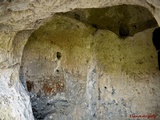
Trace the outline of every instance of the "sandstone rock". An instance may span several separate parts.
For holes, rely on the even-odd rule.
[[[49,31],[54,29],[54,33],[53,36],[46,37],[48,33],[45,33],[40,26],[48,24],[51,21],[54,14],[64,12],[70,11],[76,8],[103,8],[109,6],[120,5],[124,4],[131,5],[139,5],[145,7],[150,11],[160,26],[160,4],[159,0],[107,0],[97,1],[99,0],[53,0],[35,0],[37,1],[29,0],[1,0],[0,3],[0,81],[0,110],[1,114],[0,119],[13,120],[32,120],[34,119],[31,107],[30,97],[32,97],[32,106],[39,110],[37,115],[43,114],[42,119],[48,120],[51,119],[57,119],[61,120],[66,119],[71,120],[80,119],[129,119],[129,114],[138,114],[145,115],[150,113],[156,114],[158,120],[160,115],[159,100],[160,93],[159,90],[160,84],[159,75],[159,71],[157,71],[156,52],[151,42],[151,34],[153,29],[146,30],[145,32],[141,32],[132,37],[128,37],[122,40],[112,32],[107,30],[99,30],[75,20],[71,20],[68,18],[62,22],[55,24],[51,27],[47,27]],[[28,63],[39,55],[38,51],[34,51],[32,56],[32,51],[25,50],[27,44],[32,44],[27,47],[36,48],[32,50],[40,49],[42,57],[45,54],[49,62],[40,67],[45,68],[44,72],[50,67],[49,72],[54,72],[53,77],[55,82],[62,78],[62,90],[56,90],[54,94],[47,94],[51,93],[50,86],[46,85],[47,91],[42,90],[45,94],[37,101],[38,87],[37,85],[34,90],[31,83],[29,86],[30,94],[28,94],[24,79],[24,87],[19,81],[26,77],[22,75],[26,73],[20,69],[22,58],[22,63],[26,58],[27,63],[31,65],[26,69],[33,70],[28,75],[39,74],[35,69],[42,70],[40,74],[41,76],[44,69],[38,68],[38,64],[35,60],[32,64]],[[60,51],[61,55],[60,61],[56,59],[56,53]],[[35,34],[38,27],[40,32],[43,31],[41,35]],[[40,37],[41,41],[36,41],[38,36]],[[46,43],[52,38],[52,43]],[[31,58],[27,59],[27,52]],[[54,69],[50,71],[51,67],[52,64]],[[56,79],[54,77],[58,76],[58,74],[61,76]],[[31,34],[30,41],[27,40]],[[23,59],[21,55],[26,55]],[[45,64],[45,60],[40,62]],[[58,69],[60,73],[55,73]],[[19,73],[23,76],[19,78]],[[31,43],[38,42],[35,45]],[[75,19],[79,19],[78,15]],[[32,68],[34,64],[36,68]],[[32,83],[35,79],[31,79]],[[46,42],[42,43],[44,39]]]

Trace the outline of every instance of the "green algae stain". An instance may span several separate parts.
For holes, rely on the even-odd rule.
[[[157,62],[157,57],[155,49],[152,43],[151,36],[152,30],[149,31],[151,32],[144,31],[144,33],[139,33],[132,37],[124,39],[123,40],[119,38],[113,33],[109,31],[100,31],[97,33],[96,40],[95,52],[98,65],[105,71],[109,73],[124,72],[130,75],[148,74],[156,70]]]

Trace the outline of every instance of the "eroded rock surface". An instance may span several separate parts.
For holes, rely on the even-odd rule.
[[[139,33],[132,37],[128,37],[124,42],[113,33],[106,30],[95,30],[96,26],[93,27],[84,25],[78,21],[74,22],[69,22],[72,25],[67,25],[69,20],[63,22],[61,29],[69,30],[72,34],[70,35],[62,30],[59,35],[55,31],[56,28],[50,28],[56,35],[50,36],[56,44],[47,47],[56,48],[46,50],[42,49],[49,43],[44,43],[39,46],[40,51],[45,51],[40,54],[46,56],[51,55],[51,58],[40,58],[40,65],[34,61],[35,68],[33,68],[28,63],[28,69],[33,72],[26,74],[32,79],[28,79],[28,89],[32,98],[32,106],[34,106],[34,114],[37,114],[36,118],[47,119],[61,119],[59,120],[68,119],[129,119],[129,114],[147,114],[152,113],[158,116],[156,119],[158,120],[160,111],[159,108],[159,73],[157,70],[156,52],[150,40],[153,29],[148,30],[143,33]],[[22,70],[24,66],[20,68],[23,49],[31,33],[50,20],[53,15],[58,12],[65,12],[70,11],[76,8],[101,8],[111,6],[124,4],[135,5],[139,5],[147,8],[152,13],[158,24],[160,24],[160,0],[154,0],[103,0],[100,1],[96,0],[37,0],[0,0],[0,78],[1,82],[0,86],[0,110],[1,114],[0,119],[15,120],[33,120],[33,117],[29,97],[27,93],[24,89],[27,89],[27,86],[23,87],[19,79],[19,69],[22,75],[21,81],[25,76],[25,71]],[[45,84],[48,79],[51,81],[51,86],[60,86],[55,84],[61,79],[64,84],[61,90],[57,89],[53,90],[50,86]],[[31,75],[36,74],[35,69],[41,69],[40,79]],[[50,69],[49,73],[44,75],[41,68]],[[37,80],[44,79],[45,83],[35,83],[33,77]],[[38,51],[32,53],[34,54],[33,61],[39,55]],[[57,52],[60,52],[62,56],[58,61]],[[79,37],[85,40],[79,41]],[[64,40],[69,41],[65,43],[61,41]],[[109,40],[114,38],[113,43]],[[38,49],[37,45],[32,47]],[[72,43],[72,48],[68,47]],[[112,45],[108,48],[107,44]],[[59,74],[56,72],[58,67]],[[47,35],[43,33],[42,37]],[[109,41],[107,43],[103,41],[103,40]],[[23,83],[25,86],[25,79],[24,79]],[[65,33],[64,38],[61,36]],[[31,55],[32,51],[28,54]],[[109,57],[112,53],[113,56]],[[48,53],[49,51],[54,53]]]
[[[74,18],[85,23],[90,25],[97,29],[106,29],[110,30],[119,36],[123,37],[128,36],[132,36],[138,32],[142,31],[148,28],[156,27],[157,25],[157,23],[150,11],[144,7],[133,5],[118,5],[120,6],[115,6],[104,8],[96,8],[80,9],[76,9],[72,11],[70,11],[66,13],[60,13],[62,14],[69,17]]]
[[[157,60],[156,51],[152,43],[152,32],[154,28],[135,34],[133,37],[121,38],[114,33],[108,30],[98,30],[91,26],[83,23],[78,20],[62,15],[54,15],[52,20],[42,26],[36,31],[32,33],[24,49],[22,60],[20,78],[28,90],[31,97],[33,111],[35,118],[49,120],[51,119],[62,120],[66,119],[71,120],[79,119],[78,120],[86,119],[84,120],[111,119],[130,119],[130,115],[135,114],[144,114],[153,113],[157,115],[157,119],[159,119],[159,103],[156,101],[159,100],[159,73],[157,67]]]

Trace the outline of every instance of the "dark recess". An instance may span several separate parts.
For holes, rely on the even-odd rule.
[[[125,23],[121,23],[119,27],[119,36],[123,38],[127,37],[128,35],[129,37],[129,29],[127,24]]]
[[[58,60],[60,60],[61,56],[61,53],[59,52],[57,52],[57,56],[56,54]]]
[[[159,71],[160,69],[160,27],[158,28],[156,28],[153,33],[152,40],[155,47],[157,51],[158,57],[158,61]]]

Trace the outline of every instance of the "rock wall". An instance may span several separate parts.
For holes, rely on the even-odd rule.
[[[121,37],[132,36],[137,33],[141,31],[145,30],[148,28],[156,27],[157,25],[157,23],[155,19],[149,10],[144,7],[137,5],[117,5],[119,6],[114,6],[102,8],[91,8],[81,9],[77,9],[63,13],[57,13],[60,14],[73,18],[91,26],[97,29],[107,29],[113,32],[119,36]]]
[[[4,119],[11,120],[15,119],[18,120],[30,120],[34,119],[32,113],[29,97],[19,81],[19,71],[21,62],[22,52],[30,34],[51,19],[50,18],[54,14],[58,12],[64,12],[72,10],[76,8],[99,8],[123,4],[140,5],[146,7],[153,15],[160,25],[160,4],[159,0],[142,0],[144,1],[136,0],[113,0],[100,0],[102,1],[95,0],[91,0],[87,1],[83,0],[58,0],[54,1],[50,0],[45,1],[43,0],[39,0],[35,1],[31,0],[0,0],[0,82],[1,80],[0,89],[1,89],[0,96],[0,108],[1,114],[0,119]],[[102,85],[106,78],[108,81],[107,86],[103,86],[113,94],[111,85],[114,80],[121,79],[119,80],[126,79],[128,80],[121,85],[126,86],[127,90],[123,92],[123,96],[128,96],[127,89],[132,94],[137,93],[134,91],[138,85],[137,94],[140,91],[145,94],[140,95],[135,98],[135,95],[133,96],[138,104],[135,102],[131,103],[136,107],[140,105],[143,110],[139,109],[133,108],[133,113],[141,113],[144,109],[148,109],[143,112],[145,115],[147,110],[155,113],[155,114],[159,112],[158,103],[156,100],[159,100],[158,93],[159,81],[158,77],[157,77],[159,73],[153,68],[153,75],[142,75],[139,80],[143,80],[135,83],[134,78],[129,75],[124,73],[119,75],[112,75],[104,77],[101,83]],[[95,85],[95,91],[92,83],[98,80],[97,78],[99,74],[95,74],[94,75],[95,71],[101,72],[101,68],[98,64],[106,64],[108,62],[103,62],[103,58],[99,58],[99,63],[95,62],[94,58],[90,58],[90,63],[88,63],[91,67],[86,70],[90,71],[87,74],[87,82],[79,82],[80,77],[73,77],[69,74],[66,73],[65,78],[74,80],[72,83],[67,83],[64,89],[70,88],[70,93],[75,94],[72,88],[74,84],[76,88],[82,89],[75,84],[86,85],[86,91],[84,95],[88,102],[87,104],[77,105],[74,110],[73,107],[68,108],[75,111],[72,112],[72,116],[63,115],[55,113],[53,116],[59,118],[64,118],[68,117],[68,119],[72,118],[77,119],[81,118],[73,118],[77,116],[78,117],[83,114],[85,118],[89,119],[92,115],[94,116],[101,117],[97,115],[99,115],[106,111],[108,107],[103,108],[101,103],[104,102],[98,102],[98,104],[94,104],[94,100],[98,98],[90,93],[96,93],[97,95],[100,93],[105,96],[101,88],[98,87],[98,84]],[[113,108],[108,110],[113,110],[108,112],[107,116],[111,115],[111,120],[114,115],[116,116],[113,111],[116,110],[120,113],[126,114],[117,108],[123,108],[125,112],[126,107],[120,107],[116,108],[116,106],[118,98],[115,99],[115,101],[110,98],[111,102],[107,103]],[[62,103],[56,102],[55,103],[58,109],[61,104],[61,109],[64,106],[69,106],[66,100],[61,102]],[[84,77],[86,73],[85,72],[86,68],[82,65],[82,71]],[[127,103],[123,99],[118,102],[122,104]],[[151,71],[146,68],[145,73],[150,74]],[[70,68],[75,67],[68,63]],[[147,98],[147,102],[142,102],[146,99],[143,98]],[[132,87],[128,87],[129,84],[132,84]],[[91,76],[94,81],[90,81]],[[130,70],[135,67],[131,66]],[[149,103],[148,105],[144,105],[145,103]],[[103,68],[103,71],[106,71],[105,68]],[[113,88],[113,92],[115,88],[114,85]],[[76,60],[80,61],[77,57]],[[151,68],[153,67],[153,61]],[[118,67],[118,70],[122,69]],[[80,68],[74,68],[75,70]],[[91,116],[87,116],[90,114],[91,112]],[[135,77],[136,79],[140,77]],[[92,107],[95,105],[97,107]],[[114,78],[117,76],[117,79]],[[105,52],[103,55],[105,56]],[[150,72],[146,72],[148,70]],[[65,74],[65,72],[61,73]],[[84,109],[84,111],[80,110]],[[123,51],[123,49],[120,50]],[[152,97],[155,96],[155,98]],[[105,104],[102,105],[105,106]],[[6,110],[6,112],[3,111]]]
[[[160,110],[158,101],[160,93],[159,92],[160,83],[159,76],[159,72],[157,68],[157,55],[151,39],[154,28],[136,34],[132,37],[128,37],[124,39],[119,37],[114,33],[108,30],[97,30],[93,27],[92,27],[74,19],[66,17],[62,15],[55,15],[51,20],[34,32],[33,32],[24,48],[22,60],[20,77],[26,88],[30,93],[34,116],[38,119],[43,119],[47,120],[51,119],[62,120],[66,119],[69,120],[83,119],[88,120],[97,120],[131,119],[129,115],[136,114],[157,114],[156,119],[159,120],[159,112]]]

